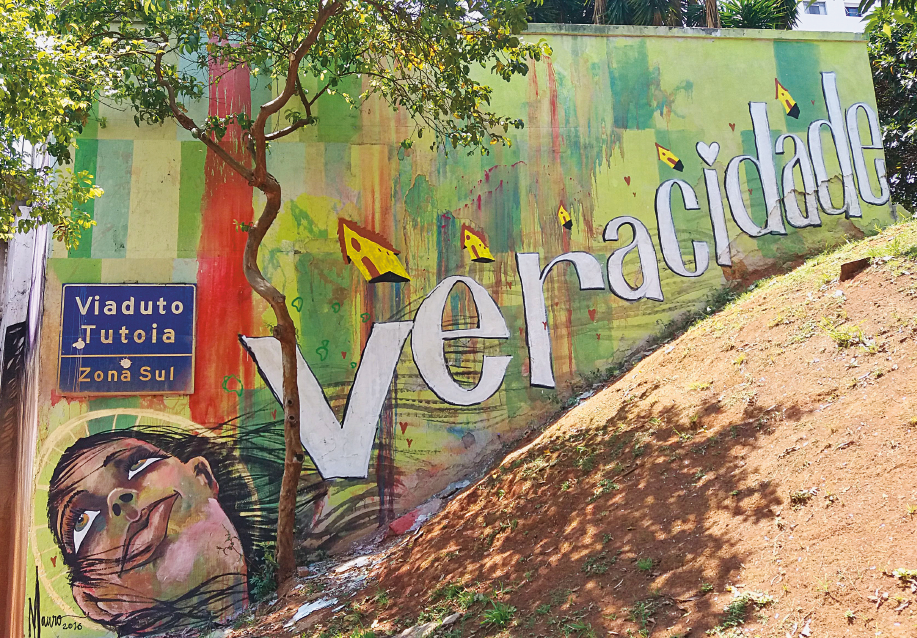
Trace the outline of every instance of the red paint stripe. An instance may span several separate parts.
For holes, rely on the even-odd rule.
[[[198,249],[198,315],[195,384],[195,391],[190,400],[191,417],[198,423],[211,426],[238,416],[240,409],[238,396],[233,392],[227,392],[222,388],[224,376],[234,374],[241,377],[245,388],[254,386],[254,367],[238,342],[238,334],[253,334],[253,307],[252,292],[242,271],[242,260],[247,234],[238,229],[237,223],[249,223],[253,220],[252,187],[212,152],[208,152],[205,164],[205,190],[202,206],[201,236]],[[208,114],[221,117],[240,112],[251,113],[251,96],[248,69],[240,68],[228,72],[219,65],[211,63],[211,78],[223,75],[217,86],[211,83]],[[240,159],[242,154],[239,146],[240,130],[234,124],[223,139],[222,145]]]

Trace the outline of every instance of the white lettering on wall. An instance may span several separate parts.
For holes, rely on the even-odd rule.
[[[544,293],[544,282],[556,264],[567,262],[573,264],[579,279],[580,290],[604,290],[605,286],[600,265],[595,257],[586,252],[569,252],[561,255],[550,261],[543,271],[540,268],[540,255],[536,253],[516,253],[517,269],[521,281],[531,375],[530,383],[534,386],[549,388],[555,387],[552,363],[550,335]]]
[[[766,103],[750,102],[749,107],[754,135],[757,158],[749,155],[736,156],[729,162],[726,169],[725,184],[727,198],[734,221],[743,232],[753,237],[759,237],[769,233],[781,235],[787,234],[783,221],[776,176],[776,169],[768,120]],[[743,161],[755,166],[759,174],[764,196],[767,217],[765,226],[760,227],[753,221],[743,199],[742,187],[738,169]]]
[[[468,277],[452,276],[439,283],[421,304],[416,313],[411,345],[414,362],[426,384],[441,400],[454,405],[468,406],[481,403],[495,394],[502,384],[508,365],[513,356],[484,356],[480,378],[475,388],[465,389],[454,380],[445,359],[444,346],[446,340],[474,338],[506,340],[511,336],[499,308],[487,291],[476,281]],[[478,321],[478,328],[445,331],[442,327],[443,315],[451,290],[458,284],[463,284],[470,291]]]
[[[375,323],[365,346],[344,411],[343,426],[336,417],[319,382],[297,348],[297,375],[301,408],[300,421],[300,439],[323,478],[366,478],[378,420],[404,344],[413,326],[413,322],[399,322]],[[273,337],[243,337],[239,339],[253,357],[262,375],[278,401],[282,395],[282,363],[280,342]]]
[[[469,277],[453,276],[442,280],[419,305],[414,321],[374,324],[361,358],[340,424],[315,376],[298,351],[298,373],[301,407],[301,441],[324,478],[365,478],[377,425],[403,346],[413,329],[412,356],[422,378],[436,396],[451,405],[479,405],[500,390],[512,356],[483,356],[480,378],[472,389],[457,384],[445,359],[445,342],[458,339],[508,339],[511,335],[498,305],[483,286]],[[785,223],[799,229],[821,225],[820,207],[826,214],[861,217],[859,198],[872,205],[886,205],[890,196],[884,159],[874,158],[876,193],[872,189],[871,174],[863,151],[882,148],[878,119],[872,107],[861,101],[842,111],[834,73],[821,74],[828,119],[810,123],[807,142],[792,133],[781,134],[772,142],[766,103],[749,102],[756,155],[738,155],[726,163],[724,185],[732,217],[741,232],[752,237],[787,234]],[[550,331],[544,285],[557,264],[573,263],[580,290],[604,290],[606,286],[598,259],[587,252],[570,252],[555,257],[542,269],[539,253],[515,253],[522,293],[532,387],[555,388]],[[658,258],[648,226],[632,215],[616,216],[605,227],[602,238],[607,242],[619,242],[623,225],[632,228],[633,240],[613,250],[606,261],[607,289],[624,301],[663,300]],[[672,206],[672,189],[679,188],[685,211],[700,211],[697,193],[687,181],[672,179],[664,181],[656,191],[655,209],[661,255],[669,269],[679,277],[699,277],[709,268],[710,248],[706,241],[691,240],[693,270],[689,270],[680,248]],[[698,142],[695,147],[702,162],[716,263],[725,268],[732,267],[729,232],[716,164],[720,144]],[[273,337],[241,337],[275,396],[279,398],[282,381],[280,345]],[[478,327],[444,331],[443,317],[451,293],[460,283],[469,290]],[[767,219],[761,227],[752,218],[744,199],[740,170],[744,161],[747,175],[752,166],[759,173]],[[835,144],[844,200],[841,207],[833,207],[821,133],[826,126]],[[635,288],[624,275],[624,261],[636,249],[641,283]],[[98,313],[99,297],[76,301],[81,314]],[[778,184],[775,155],[787,155],[786,142],[793,141],[793,154],[784,164]],[[860,110],[864,113],[869,133],[867,142],[860,135]],[[99,331],[101,341],[110,344],[115,337],[112,330]],[[123,314],[134,314],[134,298],[122,303]],[[154,315],[153,303],[140,302],[139,312]],[[174,343],[174,330],[163,329],[162,341]],[[96,325],[85,325],[85,343],[90,343]],[[166,314],[166,302],[161,297],[155,304],[159,314]],[[115,314],[117,305],[109,301],[104,306],[105,314]],[[123,326],[116,334],[127,344],[129,331]],[[137,330],[132,337],[140,344],[148,335]],[[176,315],[183,310],[181,302],[174,302],[170,308]],[[140,368],[141,379],[150,374],[149,368]],[[157,340],[155,323],[150,339]]]
[[[825,213],[832,215],[846,214],[846,217],[862,217],[853,175],[847,135],[836,82],[836,74],[832,72],[823,72],[822,77],[823,93],[828,114],[828,120],[815,120],[808,126],[808,142],[817,184],[818,199]],[[825,162],[821,133],[822,127],[828,127],[834,142],[843,185],[843,205],[838,208],[833,208],[829,188],[829,178]]]
[[[877,114],[866,104],[860,101],[848,108],[846,115],[847,128],[853,157],[853,164],[860,197],[867,203],[875,205],[883,205],[889,202],[890,196],[890,190],[886,177],[886,167],[884,158],[878,157],[874,161],[880,191],[878,195],[873,194],[863,151],[865,149],[882,149],[880,129]],[[869,143],[864,145],[860,136],[857,110],[861,110],[866,114],[870,137]]]
[[[695,269],[690,272],[684,262],[678,242],[671,207],[672,189],[676,186],[681,190],[685,210],[700,210],[697,196],[693,188],[686,181],[675,179],[671,179],[662,183],[656,191],[655,206],[659,237],[663,258],[668,268],[673,272],[683,277],[699,277],[707,270],[709,263],[709,249],[707,243],[702,241],[692,241]]]
[[[784,166],[782,172],[782,192],[787,222],[795,228],[803,228],[811,226],[821,226],[821,221],[816,194],[816,183],[811,161],[808,156],[804,142],[796,135],[787,133],[779,136],[776,142],[775,152],[781,155],[785,153],[785,140],[791,140],[794,145],[794,154]],[[799,206],[794,171],[798,168],[801,176],[806,214],[803,214]]]
[[[603,238],[605,242],[618,241],[620,227],[627,224],[633,229],[634,237],[629,244],[613,251],[609,257],[606,265],[609,287],[612,293],[624,300],[635,301],[645,298],[663,302],[657,256],[649,232],[641,221],[633,217],[621,216],[610,221],[604,229]],[[642,284],[634,289],[624,277],[623,268],[624,258],[636,248],[642,275]]]
[[[716,141],[709,145],[698,141],[696,148],[698,155],[707,165],[703,170],[710,219],[713,232],[716,261],[719,266],[732,266],[730,244],[724,209],[722,193],[719,184],[717,171],[709,167],[714,165],[720,150],[720,145]]]

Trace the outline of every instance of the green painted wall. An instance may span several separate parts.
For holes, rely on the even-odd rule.
[[[407,153],[398,144],[413,129],[407,117],[373,101],[356,112],[334,102],[320,104],[319,125],[272,145],[270,163],[284,190],[284,211],[268,235],[261,257],[262,270],[293,304],[302,354],[340,420],[368,339],[384,323],[413,320],[429,292],[448,276],[470,277],[487,291],[499,309],[510,338],[447,340],[444,358],[457,385],[468,390],[479,381],[484,356],[511,356],[499,389],[485,401],[463,406],[443,402],[418,369],[409,335],[394,370],[367,370],[391,386],[372,429],[367,476],[322,482],[314,463],[305,470],[298,533],[306,547],[327,547],[387,523],[471,471],[496,450],[554,412],[578,378],[608,368],[677,315],[701,305],[716,288],[784,269],[826,246],[869,233],[893,220],[888,205],[867,204],[868,192],[880,192],[875,163],[882,150],[863,150],[865,173],[848,177],[859,207],[836,216],[820,211],[820,225],[796,229],[786,222],[785,201],[772,212],[772,232],[754,238],[737,226],[724,181],[730,159],[746,154],[759,157],[748,103],[765,104],[771,148],[783,132],[797,134],[811,159],[810,123],[827,117],[825,79],[834,76],[842,111],[858,102],[876,110],[865,43],[851,35],[725,31],[721,35],[660,29],[573,27],[533,32],[549,41],[554,53],[511,84],[496,86],[494,107],[526,121],[510,148],[493,148],[490,156],[433,153],[420,141]],[[269,336],[274,315],[248,290],[240,268],[245,226],[264,201],[173,123],[136,129],[128,114],[101,107],[107,123],[79,142],[77,167],[93,172],[107,193],[88,208],[98,223],[70,253],[57,245],[49,264],[42,352],[43,379],[28,590],[33,613],[25,632],[34,636],[36,614],[80,626],[49,635],[110,636],[156,607],[146,599],[187,596],[176,617],[186,625],[226,616],[246,603],[259,556],[255,541],[267,538],[279,474],[279,406],[238,336]],[[56,389],[62,283],[195,282],[199,288],[195,392],[192,396],[64,397]],[[139,452],[133,463],[149,474],[113,477],[139,504],[171,486],[210,485],[198,457],[229,484],[214,499],[238,533],[225,536],[192,525],[194,500],[164,528],[166,546],[197,552],[183,581],[198,585],[228,569],[217,603],[200,604],[205,594],[152,585],[179,577],[171,558],[153,558],[135,577],[106,571],[97,585],[70,585],[74,574],[85,574],[85,558],[73,549],[73,533],[85,512],[98,512],[87,525],[87,544],[108,534],[122,556],[131,541],[113,535],[110,493],[95,485],[92,500],[51,528],[48,513],[62,504],[61,454],[107,432],[123,435],[122,445],[159,440],[161,456]],[[541,265],[572,251],[594,262],[603,290],[581,290],[574,269],[560,264],[544,283],[546,325],[527,325],[517,254],[538,253]],[[603,242],[605,224],[622,216],[632,216],[653,242],[641,261],[633,249],[617,270],[634,289],[658,267],[661,299],[626,300],[608,290],[607,257],[631,243],[632,226],[622,228],[620,241]],[[409,281],[369,283],[356,264],[345,261],[338,238],[340,219],[354,223],[360,236],[394,249]],[[265,88],[238,73],[192,110],[199,117],[265,95]],[[687,211],[677,187],[671,202],[675,243],[662,247],[656,189],[673,178],[697,196],[700,208]],[[764,183],[750,161],[739,165],[737,186],[754,225],[765,225]],[[462,285],[444,303],[443,329],[475,327],[481,308]],[[532,386],[534,330],[549,331],[554,388]],[[821,129],[827,190],[836,208],[844,198],[844,179],[828,128]],[[673,273],[670,258],[679,247],[687,271],[697,270],[691,242],[707,243],[707,269],[694,278]],[[720,146],[712,165],[721,196],[707,191],[698,143]],[[716,249],[708,197],[721,197],[728,240]],[[463,226],[480,235],[494,261],[477,263],[463,246]],[[88,455],[74,461],[67,489],[72,492],[92,466]],[[338,450],[308,449],[331,469],[349,441],[346,427]],[[786,154],[774,156],[777,190],[784,197],[783,167],[795,151],[788,141]],[[777,80],[799,106],[797,119],[776,99]],[[245,558],[228,567],[217,558],[228,540]],[[870,145],[867,116],[859,109],[857,119],[863,144]],[[661,160],[657,144],[679,159],[682,171]],[[303,427],[315,422],[318,407],[305,405]],[[802,192],[790,193],[814,221]],[[571,215],[570,229],[557,217],[561,206]],[[141,591],[141,602],[127,602],[130,587]],[[837,130],[849,153],[846,124]],[[187,459],[182,448],[207,451]],[[164,628],[150,620],[143,632]]]

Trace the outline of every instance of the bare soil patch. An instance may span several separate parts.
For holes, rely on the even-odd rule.
[[[305,635],[384,635],[462,610],[463,619],[438,633],[454,636],[701,636],[708,632],[721,636],[917,636],[917,586],[892,574],[897,568],[917,569],[917,456],[917,367],[917,224],[910,223],[809,262],[786,276],[774,278],[666,345],[531,439],[378,564],[372,583],[333,617],[329,612],[309,620]],[[838,282],[841,263],[869,256],[872,264],[849,281]],[[298,598],[282,606],[286,611],[302,603]]]

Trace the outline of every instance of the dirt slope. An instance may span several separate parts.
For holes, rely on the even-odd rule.
[[[709,630],[719,636],[917,636],[917,589],[891,573],[898,568],[917,569],[917,398],[913,392],[917,378],[917,223],[909,223],[812,261],[788,275],[771,280],[658,351],[561,418],[480,482],[453,500],[443,512],[380,563],[375,581],[334,617],[317,615],[306,623],[305,635],[374,633],[380,636],[461,610],[464,618],[439,634],[546,636],[701,636]],[[869,255],[873,264],[849,282],[838,283],[840,264]],[[734,592],[752,592],[736,601]]]

